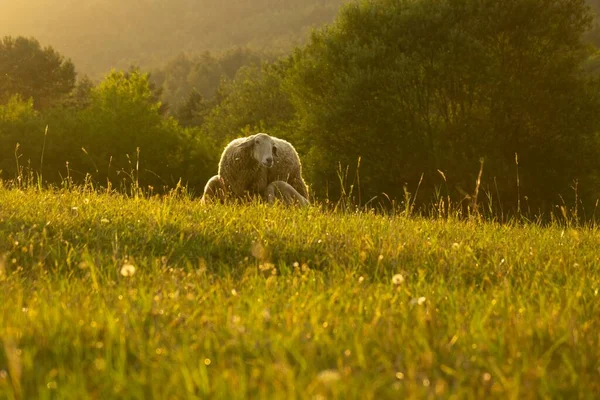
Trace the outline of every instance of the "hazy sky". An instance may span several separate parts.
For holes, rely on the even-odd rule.
[[[256,48],[273,48],[288,49],[308,36],[309,28],[333,21],[341,3],[349,0],[0,0],[0,36],[32,36],[39,40],[43,46],[50,45],[63,55],[73,60],[78,71],[95,76],[106,73],[112,67],[125,68],[132,64],[148,67],[160,66],[182,51],[196,52],[225,50],[234,46],[250,46]]]

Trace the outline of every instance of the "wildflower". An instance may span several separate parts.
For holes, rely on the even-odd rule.
[[[405,279],[404,278],[401,274],[395,274],[392,278],[392,283],[395,285],[399,285],[403,283]]]
[[[102,223],[109,223],[110,221],[110,220],[106,218],[103,218],[99,221]]]
[[[128,262],[127,262],[125,263],[124,263],[120,271],[121,275],[127,277],[133,276],[135,273],[136,268],[135,267],[134,265]]]
[[[460,247],[459,243],[454,242],[452,245],[452,249],[455,250],[456,250]]]

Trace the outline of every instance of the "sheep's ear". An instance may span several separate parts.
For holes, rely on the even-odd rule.
[[[236,146],[239,148],[246,148],[251,147],[254,143],[254,136],[251,136],[246,138],[242,141]]]

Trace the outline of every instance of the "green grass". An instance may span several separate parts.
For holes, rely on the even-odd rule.
[[[600,394],[600,233],[595,229],[426,219],[358,213],[326,213],[317,208],[289,209],[261,205],[205,207],[181,194],[157,198],[134,198],[79,189],[64,190],[10,189],[0,186],[0,398],[96,399],[301,398],[381,399],[386,398],[597,398]]]

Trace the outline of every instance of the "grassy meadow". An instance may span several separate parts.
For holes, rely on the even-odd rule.
[[[560,225],[498,224],[473,220],[427,219],[397,214],[325,211],[317,207],[289,209],[258,204],[205,206],[181,192],[162,197],[126,196],[81,188],[48,190],[10,188],[0,183],[0,399],[139,399],[268,398],[283,399],[486,398],[597,398],[600,394],[600,234],[596,228],[574,228]]]

